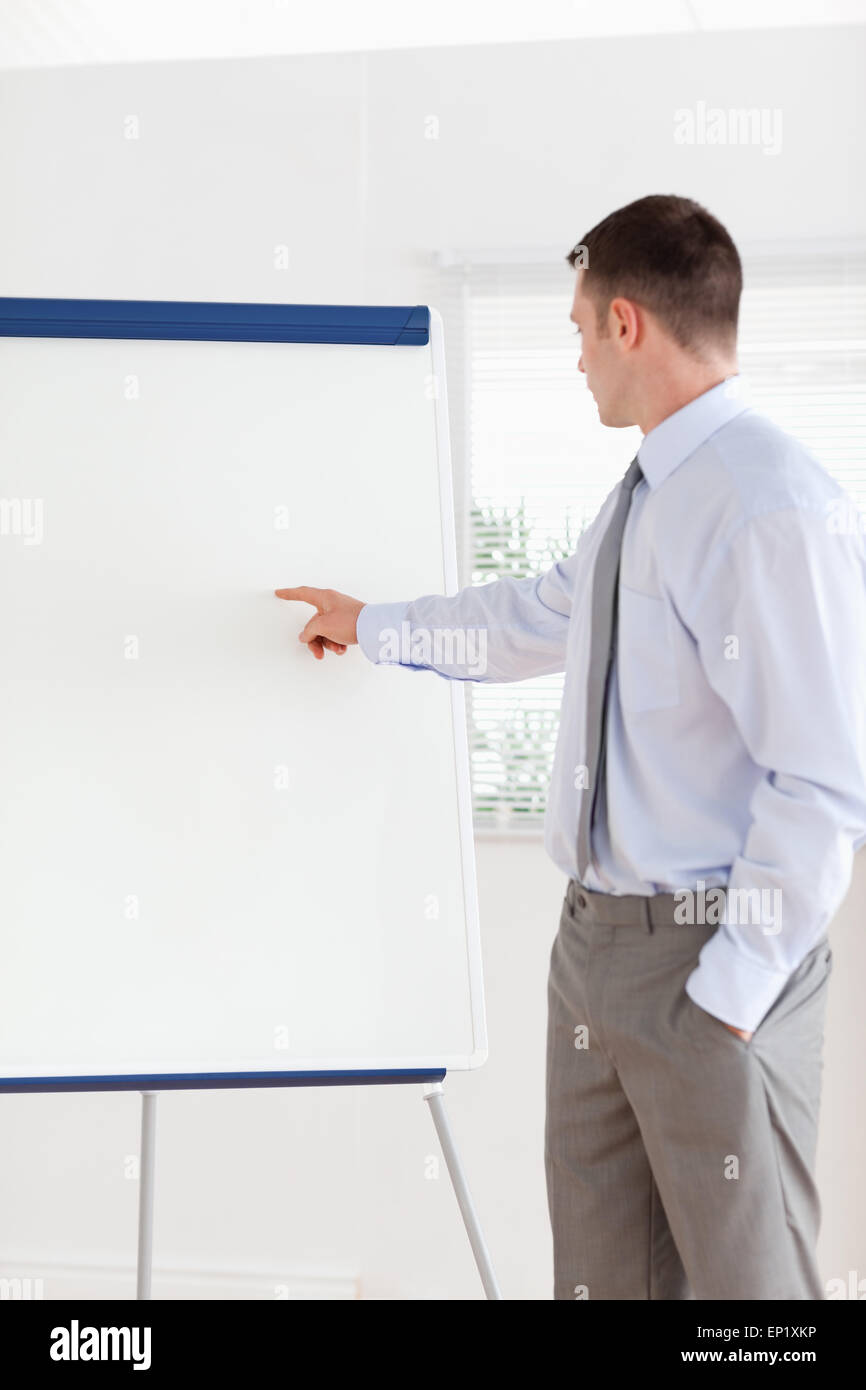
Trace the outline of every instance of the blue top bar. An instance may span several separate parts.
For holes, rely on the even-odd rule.
[[[381,306],[184,302],[145,300],[109,300],[0,297],[0,336],[292,342],[394,345],[427,345],[430,316],[427,306]]]

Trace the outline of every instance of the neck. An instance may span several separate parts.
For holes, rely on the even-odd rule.
[[[698,397],[738,372],[736,356],[707,362],[682,362],[672,370],[670,363],[662,364],[645,384],[642,397],[636,404],[634,421],[645,435],[664,420]]]

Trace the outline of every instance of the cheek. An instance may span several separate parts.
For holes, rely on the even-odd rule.
[[[583,346],[582,357],[585,372],[596,380],[607,375],[609,368],[609,355],[605,352],[604,343],[591,342]]]

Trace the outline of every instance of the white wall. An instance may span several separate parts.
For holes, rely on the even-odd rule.
[[[570,245],[605,211],[649,191],[681,191],[705,200],[742,242],[866,235],[866,188],[850,167],[864,126],[863,29],[664,37],[311,58],[14,73],[0,81],[0,175],[7,211],[0,224],[0,294],[98,297],[413,303],[428,297],[430,253],[440,247]],[[480,1291],[447,1179],[428,1176],[437,1148],[429,1115],[415,1088],[166,1094],[159,1099],[156,1296],[274,1297],[478,1298]],[[478,854],[491,1051],[485,1069],[447,1081],[451,1115],[507,1298],[549,1298],[551,1283],[542,1145],[546,970],[564,884],[537,842],[480,841]],[[44,1277],[46,1296],[130,1289],[138,1188],[124,1167],[137,1148],[136,1096],[5,1096],[0,1113],[0,1273]],[[866,865],[861,857],[851,894],[831,933],[836,957],[828,1032],[820,1170],[825,1212],[821,1251],[825,1277],[866,1276],[866,1152],[861,1075]],[[771,158],[757,148],[683,148],[672,140],[673,111],[701,100],[713,105],[781,108],[783,152]],[[278,244],[290,247],[288,271],[273,268]],[[124,139],[124,120],[140,122],[140,139]],[[323,548],[321,573],[304,579],[327,583],[329,557]],[[430,115],[439,119],[439,139],[424,138]]]

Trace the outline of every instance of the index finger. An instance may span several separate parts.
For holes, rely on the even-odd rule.
[[[289,588],[278,589],[274,590],[276,596],[283,599],[303,601],[316,607],[320,607],[323,590],[307,586],[300,586]]]

